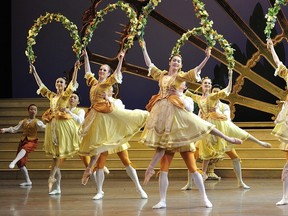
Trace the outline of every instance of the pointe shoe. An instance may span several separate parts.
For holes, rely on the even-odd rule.
[[[48,179],[48,192],[50,193],[52,189],[53,185],[56,181],[57,180],[53,177],[51,175]]]
[[[164,201],[160,201],[160,202],[152,207],[153,209],[157,209],[166,208],[166,202]]]
[[[243,181],[242,183],[238,183],[238,187],[241,188],[246,189],[250,189],[250,186],[246,185]]]
[[[188,183],[183,187],[180,189],[183,191],[188,190],[192,190],[192,184]]]
[[[105,174],[107,175],[111,172],[109,170],[105,165],[103,169]]]
[[[59,189],[55,189],[53,190],[47,194],[51,195],[60,195],[61,194],[61,190]]]
[[[265,148],[271,148],[273,146],[269,143],[265,142],[261,142],[261,144],[260,145]]]
[[[146,185],[149,181],[151,177],[155,174],[155,171],[152,169],[147,169],[145,173],[145,178],[143,184]]]
[[[13,161],[9,164],[9,168],[12,169],[15,167],[15,163]]]
[[[98,200],[103,199],[104,195],[104,192],[103,191],[98,193],[92,198],[94,200]]]
[[[31,181],[29,182],[24,182],[19,184],[19,186],[32,186],[32,182]]]
[[[92,174],[92,172],[90,168],[86,168],[86,169],[83,174],[81,181],[82,185],[86,186],[85,185],[87,184],[91,174]]]
[[[208,199],[207,197],[206,199],[203,200],[205,201],[203,201],[206,208],[212,208],[213,206],[213,205]]]
[[[278,203],[277,201],[276,206],[285,205],[287,205],[288,203],[288,199],[284,198],[282,198]]]
[[[148,195],[147,194],[143,189],[138,189],[140,190],[137,190],[141,197],[141,199],[148,199]]]

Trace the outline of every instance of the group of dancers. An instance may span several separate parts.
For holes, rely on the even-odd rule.
[[[42,121],[36,118],[38,107],[34,104],[29,105],[28,109],[29,117],[19,122],[18,126],[7,128],[1,128],[0,133],[10,132],[14,133],[22,129],[23,135],[19,143],[16,158],[10,163],[9,167],[14,168],[16,164],[23,173],[26,181],[19,185],[26,186],[32,185],[26,166],[28,154],[36,149],[38,139],[37,134],[38,130],[45,130],[45,135],[43,147],[46,154],[52,156],[51,170],[48,180],[48,191],[49,195],[61,194],[61,164],[68,158],[79,156],[86,168],[80,181],[85,186],[92,175],[97,185],[97,192],[93,199],[98,200],[104,197],[103,185],[105,178],[105,172],[108,173],[105,163],[109,154],[117,154],[125,167],[127,174],[135,185],[141,199],[149,198],[139,182],[137,172],[129,158],[128,149],[130,148],[129,141],[135,134],[141,131],[139,142],[156,150],[145,172],[144,185],[148,183],[150,178],[155,174],[154,167],[160,160],[159,183],[160,201],[151,208],[155,209],[166,208],[166,199],[169,182],[168,177],[170,165],[176,152],[180,153],[188,169],[188,183],[183,189],[191,189],[192,179],[200,192],[202,204],[209,209],[213,206],[206,194],[204,182],[207,178],[207,167],[210,161],[221,159],[226,154],[231,158],[239,187],[246,189],[251,188],[243,182],[240,161],[233,144],[241,144],[248,139],[266,148],[270,148],[271,144],[259,140],[233,123],[230,118],[223,110],[220,100],[228,96],[232,88],[232,69],[228,73],[229,80],[226,88],[211,93],[212,81],[207,77],[200,79],[201,70],[210,58],[211,48],[206,48],[204,60],[196,67],[186,72],[182,71],[182,57],[178,54],[170,57],[168,70],[161,70],[153,64],[148,54],[145,41],[141,39],[140,44],[148,71],[148,76],[159,82],[159,92],[151,98],[146,106],[146,110],[134,109],[135,110],[126,109],[122,101],[113,97],[114,92],[113,85],[122,83],[122,64],[126,53],[122,49],[118,55],[118,67],[113,71],[109,65],[105,64],[100,67],[97,79],[91,70],[88,52],[83,50],[82,55],[84,63],[86,84],[90,87],[90,107],[85,111],[77,106],[80,102],[80,97],[77,93],[78,84],[77,79],[78,71],[81,65],[79,59],[75,62],[73,75],[69,84],[64,77],[59,77],[55,83],[56,92],[49,90],[41,80],[33,64],[30,64],[31,70],[39,87],[37,93],[50,100],[50,108],[42,115]],[[283,197],[276,205],[288,205],[288,130],[286,122],[286,117],[288,110],[288,96],[275,122],[275,127],[272,132],[281,141],[280,149],[286,152],[287,161],[283,169],[282,177],[283,185]],[[271,39],[267,39],[267,46],[270,51],[277,66],[276,74],[288,81],[288,70],[279,59],[276,53]],[[186,90],[186,82],[201,82],[202,96]],[[199,173],[196,163],[198,156],[202,161],[202,174]],[[198,103],[199,115],[193,113],[193,102]]]

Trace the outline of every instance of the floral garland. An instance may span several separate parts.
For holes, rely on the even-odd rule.
[[[95,17],[86,28],[85,34],[82,38],[82,42],[84,47],[86,47],[91,40],[94,32],[100,22],[104,21],[103,16],[107,14],[107,13],[116,9],[119,8],[126,12],[127,17],[130,19],[131,26],[129,28],[127,39],[124,45],[123,46],[123,51],[124,51],[132,47],[134,38],[137,33],[137,26],[138,22],[137,15],[133,8],[130,7],[128,3],[125,3],[121,1],[119,1],[113,4],[110,4],[105,8],[97,12]]]
[[[72,47],[73,51],[75,52],[78,59],[79,59],[82,51],[82,46],[79,34],[78,33],[78,29],[76,25],[71,22],[71,21],[61,14],[57,14],[49,13],[48,14],[47,11],[45,16],[40,16],[35,22],[28,32],[27,41],[27,47],[25,51],[25,54],[28,58],[29,62],[33,64],[35,62],[36,58],[36,57],[32,48],[32,46],[36,44],[36,37],[43,26],[47,24],[52,22],[54,20],[62,23],[64,27],[70,31],[70,35],[74,41],[74,43]]]
[[[266,21],[266,26],[264,32],[265,33],[267,38],[270,38],[272,29],[276,26],[275,25],[277,19],[277,15],[279,12],[281,8],[281,5],[285,5],[284,6],[287,4],[287,0],[276,0],[273,6],[274,7],[269,8],[267,14],[265,15]]]
[[[150,12],[154,10],[157,5],[162,1],[160,0],[150,0],[147,4],[147,5],[142,8],[142,12],[139,17],[138,20],[138,27],[137,25],[138,36],[143,39],[144,35],[144,31],[145,27],[147,24],[147,19]]]
[[[189,38],[192,35],[198,35],[202,34],[206,39],[207,44],[209,47],[213,47],[216,43],[218,41],[221,47],[224,49],[228,63],[228,69],[233,69],[235,65],[234,53],[234,49],[232,48],[230,44],[223,36],[223,35],[217,33],[217,31],[212,28],[213,24],[213,21],[209,20],[209,16],[208,12],[207,12],[204,7],[206,5],[202,2],[198,0],[193,0],[194,10],[195,8],[195,13],[197,18],[200,18],[200,21],[201,27],[194,28],[191,30],[189,30],[181,36],[181,38],[177,40],[177,42],[173,49],[172,48],[171,56],[173,56],[180,53],[180,49]]]

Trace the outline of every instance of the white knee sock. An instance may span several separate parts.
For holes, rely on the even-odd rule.
[[[96,177],[97,181],[96,179],[97,183],[96,181],[97,187],[97,193],[103,193],[103,185],[105,177],[104,173],[104,169],[97,169],[96,172]]]
[[[141,185],[140,184],[136,170],[130,165],[126,166],[126,172],[131,179],[134,183],[138,192],[140,193],[142,199],[147,199],[148,197],[146,193],[143,189]]]
[[[181,190],[192,190],[192,180],[189,170],[187,170],[187,183],[183,188],[182,186]]]
[[[168,172],[161,171],[159,177],[159,185],[160,199],[159,203],[153,206],[152,208],[155,209],[166,208],[166,199],[167,191],[169,183],[168,178]]]
[[[25,182],[20,184],[20,185],[24,186],[28,185],[32,185],[32,183],[30,179],[28,171],[26,167],[27,166],[24,166],[20,168],[21,171],[25,179]],[[25,184],[26,183],[28,184]]]
[[[282,205],[287,205],[288,203],[288,161],[287,161],[283,169],[282,173],[283,189],[283,195],[282,199],[278,202],[276,204],[277,206]]]
[[[195,179],[194,180],[195,185],[197,186],[201,194],[204,204],[207,208],[211,208],[213,206],[211,202],[209,200],[206,194],[205,188],[202,176],[197,172],[193,173],[191,173],[191,178]]]
[[[9,168],[13,169],[14,168],[16,163],[26,155],[26,150],[25,149],[21,149],[16,156],[16,158],[9,164]]]
[[[238,182],[238,186],[241,187],[245,189],[249,189],[250,187],[243,182],[242,176],[242,172],[241,167],[240,160],[239,158],[235,158],[232,160],[233,164],[234,172],[235,172]]]

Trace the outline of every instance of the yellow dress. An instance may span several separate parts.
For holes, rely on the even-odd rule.
[[[50,101],[50,108],[43,114],[42,118],[46,125],[44,143],[43,147],[46,154],[50,155],[54,158],[67,158],[72,157],[79,151],[80,138],[77,132],[78,131],[78,127],[70,114],[60,111],[68,106],[69,99],[73,92],[77,89],[78,85],[74,86],[70,83],[62,94],[58,96],[56,93],[52,92],[46,87],[43,84],[36,93],[41,93],[42,97],[47,97]]]
[[[125,109],[115,109],[113,104],[106,98],[103,98],[103,95],[107,95],[110,89],[113,84],[122,82],[122,77],[117,77],[113,74],[103,82],[99,83],[92,73],[87,73],[87,76],[85,75],[87,85],[90,87],[90,96],[91,106],[86,116],[80,132],[83,137],[80,147],[79,154],[83,156],[88,155],[92,156],[104,152],[121,145],[127,142],[143,127],[146,122],[147,117],[149,113],[146,111],[137,109],[133,110]]]
[[[150,72],[152,77],[159,82],[159,86],[160,90],[158,94],[153,96],[152,97],[146,107],[146,108],[150,113],[139,141],[149,147],[155,148],[159,147],[168,150],[175,150],[179,148],[187,148],[187,150],[191,148],[191,144],[207,135],[215,126],[203,120],[193,113],[186,110],[182,101],[177,93],[177,90],[183,81],[192,82],[196,80],[195,70],[193,69],[185,73],[181,71],[173,76],[167,76],[168,71],[162,71],[153,65]]]
[[[202,96],[193,93],[188,90],[184,94],[190,97],[198,104],[201,118],[207,121],[216,126],[217,129],[226,135],[231,137],[235,137],[245,141],[249,137],[249,133],[244,130],[240,128],[231,121],[227,119],[227,116],[217,111],[217,107],[220,100],[230,95],[226,92],[226,88],[217,93],[213,93],[209,94],[206,98],[202,98]],[[228,143],[223,139],[217,136],[209,135],[203,139],[196,144],[199,149],[199,155],[202,160],[219,159],[223,158],[226,151],[232,148],[233,144]]]
[[[285,102],[282,106],[282,108],[277,117],[275,121],[275,126],[272,131],[271,133],[279,139],[280,143],[279,149],[284,151],[288,151],[288,117],[287,119],[288,111],[288,103],[287,98]],[[286,82],[287,84],[288,78],[288,69],[282,64],[277,69],[276,68],[275,75],[278,75],[283,78]]]

